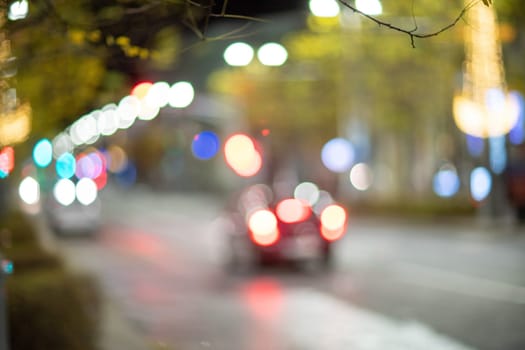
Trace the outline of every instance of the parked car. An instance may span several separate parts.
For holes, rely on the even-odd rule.
[[[230,204],[226,214],[227,222],[224,228],[226,234],[229,251],[228,256],[228,266],[234,269],[240,269],[278,261],[309,262],[315,262],[324,267],[329,266],[332,258],[332,245],[346,233],[347,219],[347,214],[344,208],[332,200],[326,192],[320,191],[324,195],[321,200],[309,201],[303,198],[289,197],[280,198],[266,185],[259,184],[245,188]]]
[[[63,235],[83,235],[96,233],[100,228],[102,219],[101,202],[97,195],[97,190],[94,183],[79,181],[76,185],[68,180],[61,180],[55,185],[53,193],[47,194],[44,198],[44,213],[49,226],[55,233]],[[90,186],[84,187],[81,185],[86,183]]]

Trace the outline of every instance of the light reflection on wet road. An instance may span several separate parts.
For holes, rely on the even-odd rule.
[[[508,300],[487,301],[483,295],[462,295],[453,290],[440,290],[428,285],[416,285],[420,279],[407,281],[406,271],[406,262],[411,256],[398,257],[407,246],[376,233],[377,228],[355,227],[355,237],[349,235],[337,250],[337,265],[333,272],[325,273],[288,267],[278,267],[242,275],[232,275],[225,272],[220,264],[222,243],[214,220],[219,212],[221,203],[209,197],[157,194],[144,191],[131,193],[110,193],[104,199],[106,214],[105,223],[100,234],[92,239],[65,239],[60,243],[72,264],[95,273],[124,316],[136,326],[137,332],[150,341],[166,344],[168,349],[241,349],[245,350],[274,349],[390,349],[452,350],[469,349],[523,349],[525,337],[519,335],[525,324],[525,305]],[[429,251],[416,253],[428,258],[437,247],[446,249],[439,253],[446,258],[442,265],[446,278],[450,262],[456,255],[438,239],[434,240],[432,232],[428,239],[418,238],[420,246]],[[506,257],[498,262],[505,271],[510,267],[524,266],[523,238],[516,250],[502,252]],[[484,323],[475,320],[480,317],[492,315],[494,311],[501,312],[498,328],[489,323],[484,325],[495,333],[488,344],[482,336],[486,330],[473,328],[474,323],[478,328]],[[519,280],[520,271],[498,285],[513,288],[518,298],[525,281]],[[419,321],[427,321],[449,335],[474,345],[468,347],[439,334]],[[455,315],[447,305],[459,305]],[[513,328],[506,333],[496,334],[507,327]],[[477,259],[485,253],[474,250]],[[462,242],[467,246],[475,246],[474,242]],[[464,274],[473,274],[466,266]],[[509,304],[514,304],[514,311],[509,311]],[[388,319],[378,312],[389,314]],[[451,323],[456,329],[446,328]],[[426,267],[419,272],[425,275]]]

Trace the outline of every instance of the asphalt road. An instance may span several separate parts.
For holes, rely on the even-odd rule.
[[[293,266],[277,266],[241,274],[229,274],[223,267],[224,240],[218,229],[221,201],[210,196],[169,193],[154,193],[144,189],[124,192],[108,191],[103,194],[104,222],[101,231],[93,237],[59,239],[59,245],[70,263],[97,276],[120,317],[130,323],[136,336],[162,348],[187,350],[196,349],[300,349],[407,350],[411,349],[432,350],[525,350],[525,230],[516,227],[484,226],[473,221],[451,222],[447,220],[422,221],[351,217],[348,235],[336,246],[334,270],[327,272]]]

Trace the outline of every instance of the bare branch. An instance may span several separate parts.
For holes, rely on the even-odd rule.
[[[211,15],[210,13],[210,17],[216,17],[221,18],[236,19],[245,20],[259,22],[263,23],[267,23],[270,21],[260,18],[254,17],[241,15],[227,14],[216,14],[212,13]]]
[[[438,30],[433,32],[427,33],[416,33],[417,29],[417,22],[415,29],[410,30],[399,27],[387,22],[380,20],[373,16],[365,13],[361,11],[354,6],[349,3],[345,0],[339,0],[340,3],[354,12],[366,18],[379,25],[379,26],[383,26],[389,29],[403,33],[410,37],[411,44],[415,49],[415,38],[427,38],[431,37],[436,36],[450,29],[456,25],[464,16],[468,10],[469,10],[480,1],[487,5],[488,0],[473,0],[463,8],[459,14],[452,22]]]

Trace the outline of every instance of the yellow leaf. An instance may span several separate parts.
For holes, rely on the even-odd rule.
[[[130,38],[128,37],[123,36],[119,36],[116,40],[117,45],[121,46],[122,48],[131,46],[130,45]]]
[[[81,30],[76,29],[72,29],[68,31],[68,35],[71,42],[75,44],[80,45],[84,43],[85,37],[85,32]]]
[[[95,31],[91,31],[88,35],[88,39],[92,42],[96,42],[100,41],[101,37],[101,31],[99,30],[93,30]]]

